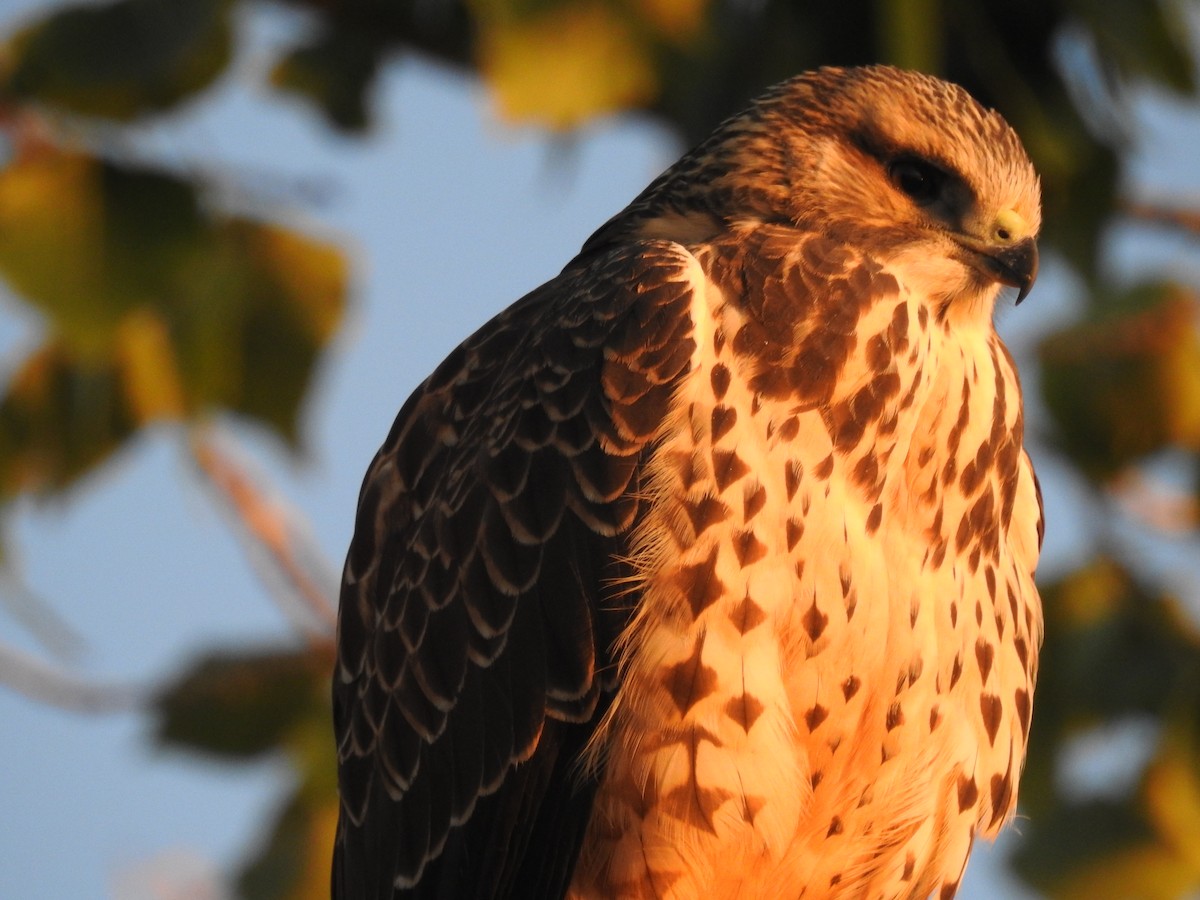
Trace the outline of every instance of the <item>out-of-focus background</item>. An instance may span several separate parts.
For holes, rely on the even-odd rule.
[[[324,896],[336,802],[326,683],[335,588],[362,473],[406,395],[459,340],[505,305],[557,272],[590,233],[719,120],[774,81],[819,64],[885,61],[930,71],[963,83],[1016,126],[1042,174],[1046,211],[1043,276],[1026,304],[999,312],[1026,386],[1031,451],[1045,491],[1048,524],[1041,578],[1049,623],[1019,821],[999,847],[975,854],[963,893],[967,897],[1175,898],[1200,890],[1200,108],[1195,91],[1200,9],[1186,1],[849,0],[833,5],[767,0],[123,0],[117,3],[2,0],[0,15],[0,898],[303,898]]]

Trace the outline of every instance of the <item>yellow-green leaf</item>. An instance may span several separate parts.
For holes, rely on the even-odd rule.
[[[127,405],[138,422],[143,423],[162,418],[178,418],[184,414],[186,407],[185,394],[180,380],[175,353],[167,327],[163,320],[151,310],[143,309],[134,312],[127,316],[118,330],[116,353]]]
[[[329,875],[332,863],[332,850],[338,810],[336,794],[331,793],[319,801],[300,791],[291,797],[275,819],[266,842],[257,855],[245,865],[238,878],[238,895],[245,900],[326,900],[329,896]]]
[[[1175,285],[1147,285],[1107,302],[1118,311],[1097,322],[1087,322],[1061,331],[1043,343],[1040,353],[1043,365],[1043,393],[1057,421],[1063,446],[1086,472],[1104,478],[1144,456],[1173,444],[1200,449],[1200,341],[1195,330],[1199,306],[1193,294]]]
[[[571,128],[592,117],[647,104],[656,96],[659,84],[649,49],[627,20],[615,7],[597,0],[582,0],[553,7],[534,16],[485,22],[479,40],[480,66],[494,93],[502,115],[512,120],[536,123],[555,129]]]
[[[80,154],[46,151],[25,157],[0,171],[0,271],[15,292],[35,302],[51,319],[52,328],[82,354],[103,358],[115,326],[137,300],[122,292],[98,294],[110,281],[106,251],[103,170],[93,159]]]
[[[0,498],[21,492],[63,488],[101,462],[133,433],[138,424],[135,412],[131,409],[115,366],[82,359],[60,344],[49,344],[27,358],[10,378],[0,405]]]
[[[202,204],[196,185],[166,173],[100,161],[80,154],[46,150],[22,157],[0,173],[0,272],[14,290],[45,314],[53,337],[76,362],[121,375],[129,415],[139,422],[161,417],[200,416],[220,407],[261,420],[293,442],[297,434],[298,411],[318,355],[336,331],[344,308],[348,277],[346,258],[337,247],[277,225],[220,215]]]
[[[694,39],[703,31],[710,0],[637,0],[632,6],[645,21],[653,27],[658,34],[672,42],[679,44],[685,44]]]
[[[1162,741],[1162,749],[1145,774],[1143,796],[1148,815],[1164,841],[1191,868],[1193,881],[1200,884],[1200,772],[1196,769],[1200,759],[1196,754],[1194,725],[1179,722],[1168,727]],[[1189,706],[1187,713],[1189,719],[1195,719],[1195,713]]]
[[[1057,900],[1163,900],[1180,900],[1195,885],[1196,873],[1187,863],[1162,844],[1152,843],[1131,846],[1122,850],[1106,854],[1074,870],[1055,884],[1046,888],[1048,896]]]

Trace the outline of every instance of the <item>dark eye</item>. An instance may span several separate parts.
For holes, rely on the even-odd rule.
[[[944,172],[931,164],[919,159],[906,158],[893,161],[889,167],[889,176],[897,187],[920,205],[926,205],[933,202],[940,196],[946,177]]]

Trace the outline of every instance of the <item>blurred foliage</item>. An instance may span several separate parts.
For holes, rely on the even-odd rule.
[[[1095,492],[1097,545],[1109,551],[1163,527],[1151,518],[1123,515],[1121,485],[1164,451],[1183,455],[1200,474],[1200,344],[1196,289],[1170,282],[1116,287],[1101,253],[1106,228],[1130,212],[1119,192],[1122,162],[1137,144],[1126,92],[1131,83],[1149,83],[1194,100],[1196,74],[1185,0],[980,0],[846,0],[833,6],[771,0],[285,0],[308,14],[309,31],[270,66],[268,83],[283,96],[303,99],[333,130],[362,135],[372,128],[372,92],[382,67],[406,52],[481,76],[502,118],[567,131],[609,113],[634,111],[654,117],[693,143],[767,85],[815,65],[885,61],[931,71],[961,83],[1008,118],[1022,135],[1042,175],[1045,198],[1043,245],[1073,268],[1088,291],[1080,320],[1041,344],[1042,390],[1052,419],[1054,447]],[[238,12],[257,0],[124,0],[77,5],[48,0],[42,13],[15,24],[0,47],[0,123],[13,149],[0,174],[0,276],[45,322],[42,344],[15,365],[0,392],[0,501],[34,492],[51,497],[106,460],[150,421],[190,428],[223,410],[257,422],[296,446],[299,414],[314,367],[341,322],[348,268],[342,251],[283,222],[249,218],[219,207],[202,177],[117,158],[110,151],[123,128],[173,113],[231,74],[238,47]],[[1200,885],[1200,651],[1194,612],[1170,596],[1161,573],[1131,570],[1107,552],[1045,589],[1048,629],[1022,805],[1031,817],[1015,866],[1024,879],[1054,897],[1178,897]],[[330,646],[319,642],[306,651],[214,652],[163,693],[156,706],[159,742],[230,760],[282,753],[297,771],[297,783],[238,879],[242,896],[261,899],[323,895],[336,805],[326,686]],[[1128,722],[1148,723],[1155,737],[1146,765],[1122,791],[1082,793],[1065,785],[1061,767],[1082,738]],[[1197,498],[1179,499],[1175,538],[1198,544]]]
[[[19,155],[0,175],[0,275],[47,320],[47,343],[19,366],[0,401],[0,500],[20,492],[62,488],[113,452],[143,424],[162,418],[185,419],[223,408],[261,421],[292,443],[298,438],[297,415],[319,350],[334,334],[344,305],[346,265],[339,249],[278,227],[206,210],[194,184],[180,177],[56,148],[41,147]]]
[[[1075,898],[1172,898],[1188,895],[1200,881],[1200,632],[1185,609],[1159,586],[1139,580],[1112,558],[1102,557],[1042,590],[1047,614],[1044,665],[1037,688],[1038,726],[1032,732],[1021,806],[1029,817],[1015,862],[1019,872],[1051,896]],[[1094,730],[1125,722],[1153,723],[1155,736],[1149,764],[1131,786],[1115,795],[1083,796],[1055,791],[1056,768],[1065,748]]]
[[[249,760],[268,754],[283,754],[296,773],[296,783],[277,816],[264,845],[244,867],[238,878],[239,894],[249,900],[315,900],[328,897],[328,883],[337,813],[336,756],[328,728],[332,713],[327,680],[334,661],[328,644],[300,650],[220,651],[199,660],[161,694],[156,703],[156,738],[161,744],[230,760]]]
[[[22,102],[36,100],[71,112],[123,121],[142,115],[169,110],[211,84],[225,69],[231,58],[233,38],[230,16],[233,0],[122,0],[107,6],[67,6],[11,38],[5,63],[5,93]]]
[[[1040,348],[1044,396],[1060,427],[1059,441],[1064,452],[1088,475],[1101,481],[1112,477],[1144,457],[1171,445],[1200,452],[1200,334],[1195,327],[1200,318],[1200,300],[1193,291],[1172,283],[1146,283],[1113,296],[1098,292],[1093,295],[1095,315],[1047,338]]]

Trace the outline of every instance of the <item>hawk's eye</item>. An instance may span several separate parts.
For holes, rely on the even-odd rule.
[[[929,204],[939,197],[946,177],[942,170],[920,159],[903,158],[892,162],[889,168],[889,175],[894,184],[917,203],[921,205]]]

